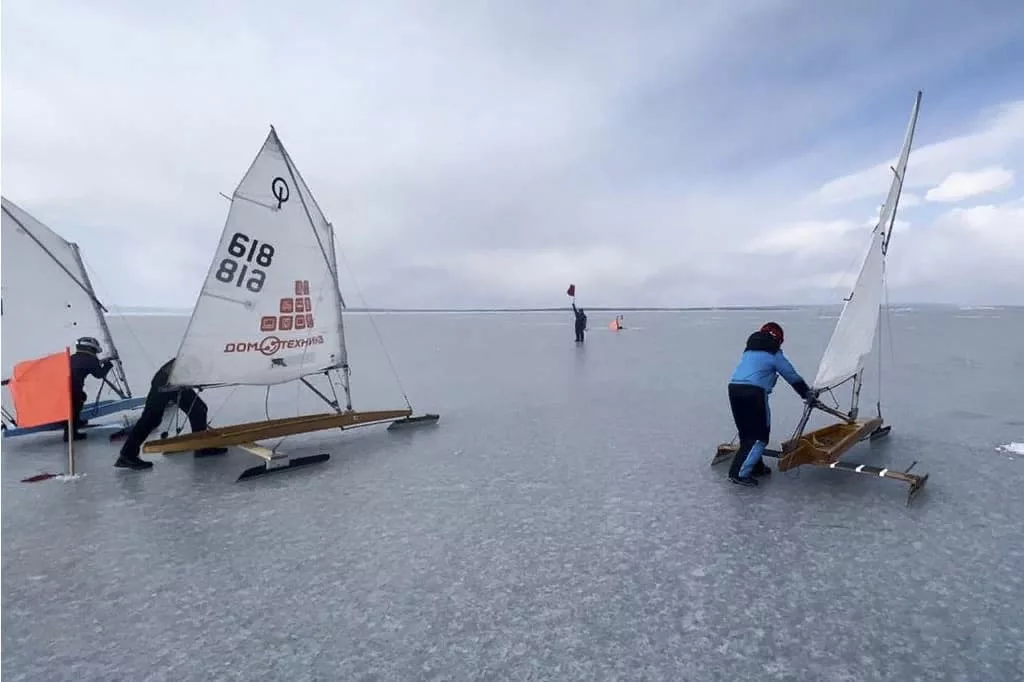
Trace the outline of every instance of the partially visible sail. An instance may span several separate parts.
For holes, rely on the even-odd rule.
[[[228,217],[215,255],[181,345],[170,378],[171,386],[268,385],[282,383],[347,364],[341,317],[341,302],[334,259],[333,232],[272,127],[265,143],[233,195]]]
[[[78,337],[90,336],[100,340],[107,355],[117,357],[118,353],[103,316],[104,309],[94,293],[76,244],[66,241],[45,225],[6,198],[2,198],[2,340],[2,370],[4,379],[9,379],[15,365],[22,361],[59,351],[66,347],[73,347]],[[127,387],[121,365],[117,362],[115,368],[117,378]]]
[[[922,93],[918,92],[888,195],[881,211],[854,287],[846,303],[821,360],[813,386],[817,389],[827,389],[842,383],[857,375],[863,369],[865,361],[872,351],[884,292],[885,259],[889,238],[905,175],[920,106]]]

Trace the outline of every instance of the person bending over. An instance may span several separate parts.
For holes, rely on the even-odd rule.
[[[140,449],[146,438],[161,424],[166,408],[173,404],[186,413],[193,433],[208,430],[208,409],[205,403],[192,388],[168,389],[167,385],[175,360],[171,359],[157,370],[151,382],[151,388],[147,395],[142,414],[129,433],[115,463],[115,467],[141,470],[152,467],[152,463],[141,459],[139,455]],[[210,447],[196,450],[194,455],[198,457],[227,453],[227,447]]]
[[[817,394],[802,378],[781,350],[784,337],[782,326],[774,322],[768,322],[748,337],[745,348],[729,382],[728,392],[731,409],[740,440],[739,448],[730,466],[729,480],[740,485],[755,486],[758,482],[755,476],[770,474],[770,470],[761,460],[769,440],[771,424],[769,397],[776,383],[778,375],[782,376],[802,398],[808,401],[814,400]]]
[[[83,388],[88,375],[103,381],[113,366],[112,359],[107,359],[101,362],[98,357],[102,351],[101,343],[93,337],[82,337],[76,340],[75,351],[70,357],[72,402],[74,431],[73,436],[74,440],[84,440],[88,435],[78,430],[89,424],[86,420],[81,420],[81,414],[88,396]],[[64,442],[69,440],[69,430],[66,422],[64,428]]]

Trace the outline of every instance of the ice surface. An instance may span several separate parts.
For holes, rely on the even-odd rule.
[[[1019,347],[1024,313],[1002,310],[998,319],[956,320],[952,312],[906,312],[893,318],[895,360],[883,386],[892,438],[851,451],[849,459],[932,474],[926,489],[909,509],[902,484],[818,469],[779,474],[756,490],[733,487],[709,462],[717,443],[734,435],[724,387],[748,333],[769,318],[759,312],[627,314],[627,323],[646,327],[642,335],[593,329],[582,349],[573,345],[571,316],[529,315],[382,315],[376,319],[415,406],[443,415],[437,427],[389,433],[381,427],[287,439],[281,446],[296,454],[333,453],[325,464],[236,484],[237,474],[259,461],[237,449],[221,459],[155,455],[151,471],[113,469],[116,449],[100,438],[77,444],[77,467],[85,477],[70,484],[19,482],[35,472],[65,470],[66,454],[59,433],[2,441],[3,680],[208,680],[631,679],[658,680],[1020,680],[1024,669],[1024,500],[1019,461],[991,455],[992,444],[1020,441]],[[139,317],[111,323],[135,390],[144,392],[153,369],[173,354],[186,318]],[[403,405],[365,316],[346,317],[356,406],[368,409]],[[833,325],[813,311],[767,313],[786,327],[787,353],[801,372],[812,373]],[[216,424],[265,416],[265,391],[204,391]],[[781,381],[772,399],[775,442],[789,435],[801,406],[797,396]],[[271,417],[293,415],[305,388],[275,388],[266,402]],[[871,410],[878,387],[872,375],[864,385],[864,410]]]

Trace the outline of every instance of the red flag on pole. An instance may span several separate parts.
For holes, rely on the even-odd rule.
[[[69,474],[75,476],[74,446],[75,416],[72,404],[70,350],[66,347],[63,352],[53,354],[32,360],[24,361],[15,365],[9,384],[13,400],[18,426],[26,428],[60,422],[67,422],[68,440]],[[53,478],[57,475],[45,473],[26,478],[21,482],[36,482]]]
[[[567,295],[571,297],[575,297],[575,286],[574,284],[570,284],[567,290]]]
[[[19,427],[31,427],[58,422],[70,421],[72,417],[70,382],[71,378],[69,349],[61,352],[16,364],[9,384]]]

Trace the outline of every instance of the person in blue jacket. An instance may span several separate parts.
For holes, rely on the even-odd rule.
[[[810,401],[816,399],[816,392],[808,386],[781,350],[784,339],[783,329],[778,323],[769,322],[748,337],[745,349],[731,377],[728,387],[730,405],[739,436],[740,445],[730,467],[729,478],[732,482],[747,486],[756,486],[758,482],[755,476],[770,474],[770,470],[761,460],[769,439],[771,423],[769,397],[780,374],[804,400]]]

